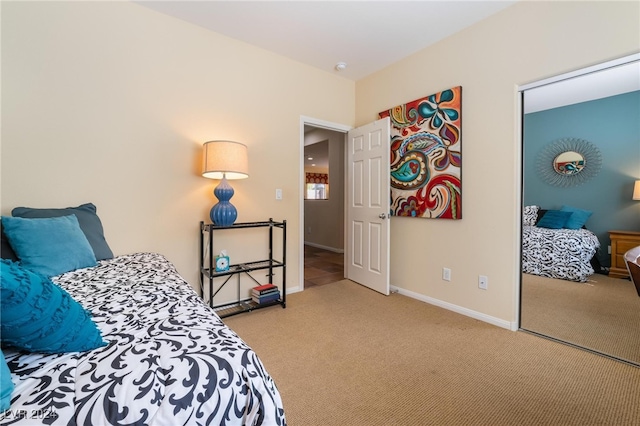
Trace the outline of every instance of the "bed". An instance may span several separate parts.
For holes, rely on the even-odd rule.
[[[556,214],[554,210],[542,210],[537,206],[525,206],[524,213],[522,235],[522,272],[541,276],[585,283],[594,272],[591,261],[600,246],[600,242],[595,234],[584,227],[584,223],[591,213],[585,214],[573,224],[567,225],[566,219],[571,217],[579,209],[575,209],[564,215]],[[550,221],[542,222],[549,212],[553,212],[549,217],[554,216],[554,223]],[[576,216],[580,216],[582,210],[579,210]]]
[[[96,260],[94,266],[79,268],[48,278],[49,284],[70,296],[83,308],[103,339],[91,350],[53,353],[17,349],[7,342],[5,320],[3,316],[3,355],[13,384],[9,408],[0,415],[0,425],[29,425],[36,424],[71,425],[285,425],[286,421],[281,398],[276,385],[256,353],[229,328],[178,273],[172,263],[158,253],[135,253]],[[7,268],[16,268],[17,263],[3,259],[3,296]]]

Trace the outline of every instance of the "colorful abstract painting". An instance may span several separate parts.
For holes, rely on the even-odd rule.
[[[458,86],[379,113],[380,118],[390,117],[391,127],[391,206],[390,211],[392,215],[425,218],[461,219],[461,123],[462,87]]]

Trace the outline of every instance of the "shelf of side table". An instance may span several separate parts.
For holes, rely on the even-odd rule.
[[[201,296],[204,297],[204,286],[208,282],[209,298],[208,303],[218,314],[222,318],[241,313],[276,305],[281,305],[284,309],[286,305],[286,221],[277,222],[270,218],[269,221],[237,223],[230,226],[217,226],[213,224],[206,224],[200,221],[200,252]],[[268,258],[259,260],[229,265],[229,269],[225,271],[215,271],[213,252],[213,234],[216,230],[231,229],[243,229],[246,228],[268,228]],[[267,275],[271,284],[273,281],[274,271],[277,267],[282,269],[282,286],[279,299],[270,302],[259,304],[250,299],[241,297],[241,275],[245,274],[259,285],[261,284],[252,276],[251,272],[261,270],[268,270]],[[237,301],[216,305],[213,299],[227,284],[235,276],[237,283]],[[273,253],[274,229],[280,229],[282,236],[282,253],[280,259],[275,259]],[[214,291],[214,278],[227,277]],[[205,258],[205,249],[208,244],[208,263]],[[209,235],[208,242],[205,243],[205,234]]]

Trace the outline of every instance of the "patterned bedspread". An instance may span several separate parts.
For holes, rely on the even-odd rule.
[[[590,262],[600,245],[597,236],[590,231],[585,229],[572,230],[568,229],[550,229],[533,226],[523,226],[522,269],[524,273],[579,282],[585,282],[594,272]]]
[[[0,416],[0,424],[107,425],[282,425],[286,423],[281,399],[276,386],[257,356],[198,296],[163,256],[149,253],[137,253],[99,262],[99,266],[66,273],[53,279],[91,312],[108,345],[89,352],[46,355],[4,351],[16,387],[12,395],[11,409]]]

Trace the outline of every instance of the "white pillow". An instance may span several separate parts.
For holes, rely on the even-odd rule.
[[[537,220],[538,210],[539,212],[539,206],[532,205],[530,206],[525,206],[523,210],[523,225],[526,226],[534,226]]]

